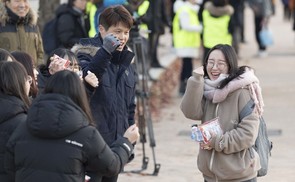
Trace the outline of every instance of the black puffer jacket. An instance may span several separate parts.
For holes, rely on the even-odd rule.
[[[67,97],[59,94],[44,94],[35,99],[28,113],[28,118],[26,123],[22,124],[12,136],[7,145],[9,153],[5,162],[6,168],[10,175],[16,179],[11,179],[12,181],[23,182],[31,182],[35,181],[50,182],[84,182],[84,178],[86,169],[90,171],[97,171],[104,175],[115,175],[119,173],[128,160],[133,148],[130,142],[126,138],[121,138],[114,142],[110,149],[96,129],[95,127],[90,126],[83,111]]]
[[[14,96],[5,95],[1,93],[0,94],[0,146],[0,181],[2,182],[6,182],[8,179],[7,174],[4,169],[4,159],[5,147],[8,140],[11,135],[18,125],[26,120],[27,115],[26,110],[26,108],[23,102],[18,98]]]
[[[88,36],[89,24],[84,17],[84,14],[75,10],[72,8],[67,6],[67,4],[63,4],[57,9],[56,14],[57,18],[58,16],[57,31],[57,35],[60,43],[60,47],[69,48],[71,48],[74,44],[78,43],[80,38],[87,38]]]

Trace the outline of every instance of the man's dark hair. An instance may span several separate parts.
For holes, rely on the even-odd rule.
[[[109,27],[118,25],[120,23],[127,27],[127,28],[131,29],[131,28],[133,24],[133,19],[131,15],[127,9],[121,5],[117,5],[115,6],[111,6],[105,9],[101,14],[99,18],[99,21],[102,26],[107,30],[109,29]]]

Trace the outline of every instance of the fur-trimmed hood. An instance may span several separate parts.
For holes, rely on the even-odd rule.
[[[227,5],[220,7],[218,7],[214,6],[212,2],[209,1],[205,3],[204,8],[204,9],[208,10],[211,15],[219,17],[220,16],[228,15],[232,15],[234,12],[234,10],[232,6],[231,5]]]
[[[72,52],[76,55],[80,54],[78,53],[83,53],[91,55],[93,57],[100,48],[101,47],[97,47],[92,45],[83,45],[79,43],[80,44],[75,44],[71,49]]]
[[[6,7],[5,3],[1,1],[0,2],[0,22],[1,26],[5,26],[6,24],[12,17],[11,18],[8,14],[8,7]],[[25,18],[26,18],[27,21],[24,21],[28,23],[27,24],[35,26],[37,25],[38,15],[36,11],[35,11],[30,7],[29,11]]]

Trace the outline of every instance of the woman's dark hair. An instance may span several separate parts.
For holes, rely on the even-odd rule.
[[[208,77],[207,69],[206,68],[208,61],[209,56],[213,50],[220,50],[224,55],[225,59],[227,63],[228,68],[228,72],[229,76],[220,83],[219,89],[221,89],[225,87],[230,81],[238,77],[245,72],[245,66],[239,68],[238,65],[238,58],[236,53],[233,47],[227,44],[218,44],[213,47],[210,50],[206,56],[204,65],[204,76],[207,77]]]
[[[88,100],[85,89],[85,87],[79,77],[76,73],[68,70],[63,70],[56,73],[49,78],[44,89],[44,94],[49,93],[56,93],[61,94],[68,97],[83,110],[85,114],[91,125],[94,125],[94,121],[93,121],[91,112]]]
[[[133,19],[131,15],[127,9],[123,6],[121,5],[117,5],[115,6],[111,6],[107,8],[100,14],[99,19],[99,23],[107,30],[112,26],[116,26],[120,23],[124,25],[126,27],[130,29],[132,29],[131,28],[133,24]]]
[[[32,78],[32,83],[30,87],[30,91],[29,95],[33,97],[34,98],[36,97],[38,92],[37,81],[35,80],[34,69],[34,64],[33,66],[34,61],[32,57],[27,53],[22,51],[14,51],[10,53],[12,54],[12,55],[16,60],[16,61],[20,62],[25,68],[29,76],[30,75]]]
[[[15,61],[15,59],[11,54],[10,52],[4,49],[0,48],[0,61],[6,61],[10,58],[13,60],[11,61]]]
[[[3,61],[1,62],[0,63],[0,92],[6,95],[8,95],[15,96],[19,98],[24,102],[26,109],[28,109],[30,105],[30,100],[26,92],[26,84],[28,75],[26,70],[22,64],[18,62],[15,61],[11,62],[7,61]]]

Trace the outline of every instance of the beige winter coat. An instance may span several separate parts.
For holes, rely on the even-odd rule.
[[[18,15],[9,16],[8,12],[3,2],[0,2],[0,47],[9,51],[17,51],[15,50],[23,51],[31,55],[34,60],[35,65],[43,63],[43,59],[44,53],[42,40],[37,23],[37,19],[38,17],[36,12],[34,12],[31,8],[24,20],[20,21]]]
[[[204,79],[202,75],[195,74],[189,78],[186,91],[184,95],[180,106],[182,111],[187,118],[195,120],[201,120],[202,123],[216,117],[215,112],[217,105],[219,105],[217,114],[224,133],[222,135],[212,138],[212,150],[206,150],[200,148],[197,162],[199,170],[203,173],[204,178],[209,182],[215,181],[222,182],[239,182],[248,180],[256,177],[257,172],[260,168],[260,164],[258,155],[252,147],[258,134],[259,121],[258,114],[253,112],[253,113],[247,116],[239,123],[239,114],[243,108],[251,98],[250,91],[246,88],[241,88],[230,93],[225,100],[217,104],[203,97],[204,89]]]

